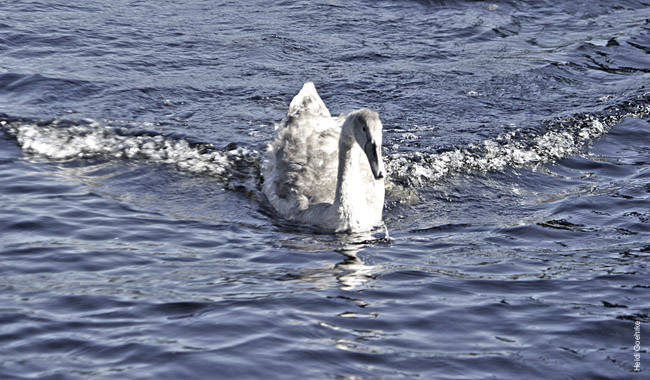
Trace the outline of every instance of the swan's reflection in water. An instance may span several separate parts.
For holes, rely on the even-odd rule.
[[[342,290],[351,291],[362,287],[371,280],[375,279],[379,269],[377,266],[366,263],[357,255],[366,248],[380,244],[386,244],[391,242],[386,229],[383,238],[369,233],[340,236],[338,236],[340,245],[337,251],[345,256],[343,261],[335,265],[335,269],[340,270],[342,273],[336,276]]]
[[[342,273],[336,276],[342,290],[351,291],[363,287],[363,285],[375,278],[376,268],[375,266],[366,264],[357,256],[357,252],[351,251],[347,251],[343,253],[347,256],[343,261],[335,265],[335,269],[339,270]]]
[[[338,288],[345,291],[354,291],[362,288],[374,279],[381,270],[380,266],[368,264],[359,254],[371,248],[390,245],[391,240],[385,231],[377,233],[370,233],[335,235],[299,235],[277,242],[277,248],[313,252],[335,252],[343,256],[342,260],[334,262],[330,259],[325,260],[315,259],[319,266],[311,265],[305,265],[298,269],[290,276],[292,280],[304,285],[309,284],[319,289],[330,288]]]

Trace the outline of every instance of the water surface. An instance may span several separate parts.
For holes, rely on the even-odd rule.
[[[650,187],[650,4],[643,1],[569,3],[556,1],[436,1],[208,2],[119,1],[78,3],[29,1],[1,5],[0,38],[0,273],[0,377],[14,379],[317,378],[321,379],[642,378],[650,359],[644,346],[641,355],[642,373],[634,373],[634,322],[649,323]],[[384,124],[384,151],[390,182],[384,216],[390,234],[325,236],[274,218],[259,189],[264,148],[292,98],[306,80],[313,80],[333,115],[366,106],[378,111]]]

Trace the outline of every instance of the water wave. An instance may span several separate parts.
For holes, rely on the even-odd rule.
[[[386,167],[391,180],[409,187],[420,187],[439,180],[451,173],[459,173],[500,171],[510,167],[533,166],[547,163],[579,153],[591,142],[607,133],[611,127],[628,117],[644,117],[650,114],[650,94],[646,93],[633,100],[611,107],[600,113],[584,113],[558,118],[549,122],[541,132],[527,132],[516,130],[482,142],[441,152],[416,152],[408,154],[400,153],[389,155],[386,160]]]
[[[103,125],[96,121],[86,119],[79,121],[27,121],[5,117],[0,122],[26,154],[53,160],[67,160],[100,157],[120,159],[140,159],[173,166],[185,172],[210,175],[223,179],[225,188],[257,192],[262,179],[259,172],[264,158],[257,150],[232,144],[224,149],[217,149],[211,144],[191,142],[188,138]],[[630,101],[611,107],[600,113],[584,113],[558,118],[549,122],[538,131],[528,131],[516,130],[482,142],[436,152],[400,152],[387,155],[385,164],[391,181],[410,188],[422,187],[440,180],[451,173],[460,173],[500,171],[510,167],[533,166],[550,162],[579,153],[591,142],[605,134],[613,126],[626,117],[643,117],[650,114],[650,94],[644,94]]]
[[[256,183],[259,176],[260,157],[257,151],[233,144],[221,150],[217,149],[211,144],[190,142],[189,138],[163,135],[155,132],[135,131],[125,128],[117,128],[104,125],[96,121],[87,119],[76,121],[55,120],[49,121],[27,121],[16,119],[4,118],[0,123],[9,134],[14,137],[25,154],[51,160],[68,160],[101,157],[109,159],[138,159],[173,166],[184,172],[213,176],[223,179],[225,188],[251,190],[257,187]]]

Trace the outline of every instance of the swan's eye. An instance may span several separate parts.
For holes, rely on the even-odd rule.
[[[367,130],[366,126],[363,126],[362,128],[363,132],[366,132]]]

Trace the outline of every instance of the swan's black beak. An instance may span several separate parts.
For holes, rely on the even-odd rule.
[[[373,141],[370,140],[366,142],[364,147],[364,151],[368,158],[371,170],[375,179],[383,179],[385,175],[381,153],[381,147],[376,145]]]

